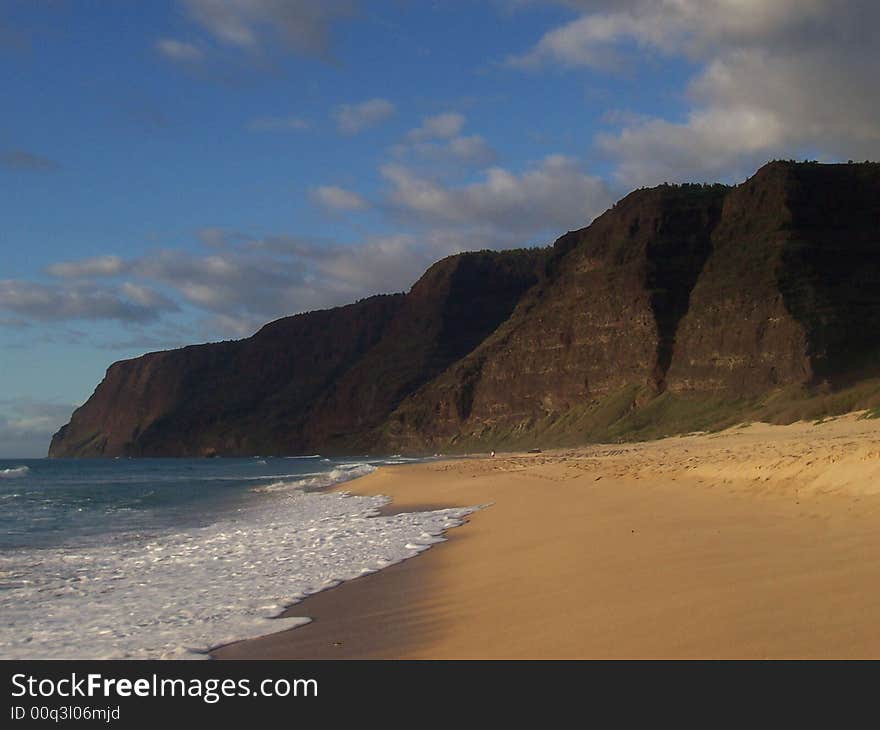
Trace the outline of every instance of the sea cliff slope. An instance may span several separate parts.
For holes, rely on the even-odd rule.
[[[288,317],[268,325],[251,338],[156,353],[112,365],[93,395],[51,441],[50,456],[262,454],[465,451],[470,449],[555,445],[638,438],[730,425],[738,420],[790,420],[880,405],[880,165],[772,162],[740,185],[667,185],[632,192],[584,229],[567,233],[546,249],[461,254],[438,262],[405,294],[373,297],[346,307]]]

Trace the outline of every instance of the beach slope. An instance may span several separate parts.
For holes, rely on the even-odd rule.
[[[855,414],[824,422],[774,426],[760,424],[645,443],[585,447],[542,454],[522,454],[386,468],[347,487],[351,492],[390,495],[395,509],[490,504],[448,535],[450,540],[404,563],[306,599],[287,613],[313,617],[311,625],[215,650],[216,658],[847,658],[880,656],[880,496],[880,421]]]

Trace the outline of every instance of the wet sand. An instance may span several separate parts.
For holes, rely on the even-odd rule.
[[[344,487],[353,493],[390,495],[393,510],[492,503],[448,534],[449,541],[403,563],[311,597],[289,609],[288,615],[313,617],[308,626],[216,649],[216,658],[840,658],[880,656],[880,426],[880,422],[852,415],[818,424],[758,425],[639,444],[612,445],[385,468]]]

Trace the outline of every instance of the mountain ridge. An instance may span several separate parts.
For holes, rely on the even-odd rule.
[[[161,456],[460,451],[483,448],[539,446],[657,436],[748,420],[811,417],[880,403],[880,165],[770,162],[741,185],[666,185],[633,191],[583,229],[566,233],[548,248],[459,254],[434,263],[407,294],[378,295],[344,307],[287,317],[267,325],[251,338],[154,353],[112,365],[93,395],[52,439],[49,456]]]

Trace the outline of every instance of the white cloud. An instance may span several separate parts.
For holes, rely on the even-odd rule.
[[[679,120],[660,117],[626,120],[619,129],[597,136],[597,147],[611,159],[617,180],[628,187],[691,179],[740,179],[763,162],[774,157],[876,158],[880,153],[880,96],[875,92],[880,66],[875,30],[880,20],[880,4],[861,0],[625,0],[615,4],[574,1],[563,3],[584,12],[580,17],[546,33],[530,51],[510,61],[515,65],[535,67],[548,64],[601,67],[618,62],[623,43],[632,57],[632,47],[663,57],[684,57],[700,65],[687,90],[688,106]]]
[[[612,201],[603,181],[586,173],[576,159],[551,155],[518,172],[493,166],[468,183],[457,182],[470,166],[483,166],[494,161],[495,153],[481,135],[463,135],[464,117],[450,113],[426,118],[416,132],[402,136],[402,148],[409,164],[386,165],[381,171],[389,187],[378,200],[370,201],[355,191],[332,185],[317,186],[310,191],[310,201],[331,212],[359,211],[371,207],[403,225],[382,234],[367,234],[353,244],[285,235],[257,237],[238,231],[206,227],[197,232],[202,251],[159,250],[134,258],[107,256],[55,263],[47,271],[60,280],[53,286],[15,282],[0,288],[0,315],[4,310],[22,322],[51,319],[114,319],[124,324],[128,333],[148,341],[170,320],[162,315],[179,308],[184,311],[171,321],[196,322],[205,337],[249,335],[268,320],[298,312],[345,304],[368,295],[407,290],[436,259],[465,250],[514,247],[546,242],[565,229],[583,226]],[[336,110],[340,128],[352,133],[385,119],[395,110],[389,101],[376,99]],[[125,277],[118,286],[94,285],[99,278]]]
[[[462,135],[466,117],[458,113],[449,112],[424,118],[420,126],[409,131],[403,141],[390,149],[397,158],[416,158],[447,167],[461,165],[479,167],[486,166],[496,161],[497,156],[494,150],[482,136],[477,134],[466,136]]]
[[[173,341],[161,331],[170,321],[162,315],[180,310],[185,303],[190,312],[201,313],[200,335],[207,338],[247,336],[272,319],[304,311],[342,305],[376,293],[388,293],[407,290],[432,262],[450,254],[476,248],[498,248],[511,242],[500,232],[445,229],[366,236],[352,245],[287,236],[255,237],[210,228],[210,252],[203,255],[177,250],[154,251],[142,258],[121,261],[128,280],[117,287],[99,287],[87,280],[65,280],[53,285],[22,281],[0,281],[0,314],[7,312],[16,318],[6,324],[21,328],[34,321],[115,320],[137,339],[127,341],[126,348],[155,341],[158,334],[164,343]],[[80,271],[91,271],[91,261],[66,263],[71,269],[81,263]]]
[[[371,294],[396,292],[406,289],[437,259],[467,249],[469,243],[481,249],[489,239],[474,240],[455,232],[432,231],[426,234],[393,233],[384,235],[369,235],[354,244],[337,244],[326,242],[310,242],[297,237],[278,236],[255,239],[243,245],[241,250],[257,255],[271,253],[279,270],[295,267],[301,274],[289,289],[288,298],[298,302],[295,311],[347,303]]]
[[[375,126],[389,119],[396,111],[395,107],[388,99],[375,98],[356,104],[342,105],[336,108],[333,115],[340,133],[349,135],[354,134]]]
[[[509,65],[527,68],[536,67],[549,62],[554,62],[567,66],[583,66],[606,67],[617,63],[618,59],[609,44],[625,33],[624,29],[633,24],[633,19],[626,14],[605,16],[586,16],[546,33],[532,50],[525,54],[508,58]]]
[[[494,150],[482,136],[478,135],[456,137],[450,140],[446,149],[455,158],[467,164],[479,166],[486,165],[494,162],[497,156]]]
[[[156,46],[157,51],[163,56],[171,61],[189,63],[201,61],[204,57],[204,52],[198,47],[191,43],[168,38],[164,38],[157,41]]]
[[[213,227],[204,227],[197,230],[196,235],[199,241],[205,246],[209,248],[223,249],[227,247],[230,233],[221,228]]]
[[[370,236],[356,246],[337,247],[316,260],[314,264],[322,279],[331,283],[331,288],[336,290],[339,296],[357,299],[368,293],[401,291],[407,289],[434,261],[447,255],[461,251],[461,241],[437,236],[423,238],[407,234],[393,234],[382,236]]]
[[[553,154],[519,175],[497,166],[487,170],[483,181],[454,187],[417,175],[409,168],[399,165],[387,165],[382,170],[383,175],[392,185],[388,201],[406,218],[424,223],[462,225],[526,237],[532,234],[583,227],[612,202],[609,190],[600,178],[586,174],[575,159]]]
[[[300,117],[294,116],[286,117],[263,117],[254,119],[248,122],[247,127],[250,131],[259,132],[282,132],[301,131],[309,129],[310,123],[306,120]]]
[[[73,261],[55,263],[47,267],[48,274],[61,278],[82,278],[115,276],[125,272],[126,263],[117,255],[106,255]]]
[[[329,211],[352,211],[363,210],[369,207],[369,203],[360,195],[354,192],[335,186],[319,186],[312,191],[310,195],[313,202]]]
[[[459,248],[460,241],[392,234],[387,236],[370,236],[352,245],[309,243],[301,239],[280,236],[251,239],[225,251],[202,257],[173,250],[162,252],[131,265],[143,278],[169,286],[187,303],[209,314],[204,324],[225,335],[240,336],[251,333],[260,325],[275,318],[298,312],[346,304],[372,294],[399,291],[409,287],[431,262]]]
[[[689,87],[693,105],[684,121],[672,122],[658,118],[637,121],[597,138],[598,147],[615,161],[617,178],[627,186],[693,179],[741,179],[768,159],[825,156],[830,159],[863,159],[880,157],[880,98],[872,91],[880,69],[880,59],[863,56],[854,58],[842,51],[810,48],[782,58],[764,50],[734,51],[710,62]]]
[[[329,46],[329,31],[333,22],[350,15],[356,4],[350,0],[179,0],[191,17],[222,44],[250,51],[264,50],[266,46],[274,42],[279,42],[287,49],[309,55],[325,55]]]
[[[768,46],[771,42],[787,44],[815,35],[838,6],[846,3],[852,6],[864,5],[864,0],[844,0],[843,4],[823,0],[621,0],[617,2],[593,2],[585,0],[561,3],[584,12],[580,17],[546,33],[530,51],[508,60],[514,65],[531,66],[554,63],[570,66],[588,66],[605,67],[618,60],[615,45],[623,41],[634,41],[639,45],[673,55],[686,54],[702,57],[723,47]]]
[[[285,269],[268,260],[243,255],[237,251],[221,252],[200,256],[181,251],[165,250],[131,263],[132,271],[140,277],[169,286],[188,303],[205,310],[222,313],[233,311],[253,313],[277,312],[279,303],[276,297],[301,278],[301,273],[290,267]]]
[[[145,303],[146,293],[114,287],[100,287],[82,282],[50,284],[19,280],[0,280],[0,310],[12,313],[27,320],[46,321],[91,320],[114,320],[126,323],[156,321],[165,311],[173,311],[178,307],[172,301],[158,294],[154,295],[149,303]]]
[[[616,162],[615,175],[622,184],[629,188],[666,182],[711,181],[730,178],[740,180],[750,174],[765,161],[772,150],[783,149],[787,131],[777,116],[761,109],[744,106],[739,108],[703,109],[692,112],[684,123],[671,123],[661,119],[651,119],[628,126],[613,134],[597,135],[596,145]]]
[[[178,307],[165,295],[152,288],[130,282],[124,282],[120,287],[120,292],[129,300],[145,308],[160,311],[173,311]]]
[[[465,123],[465,119],[463,115],[456,113],[449,112],[425,118],[420,126],[408,132],[408,138],[413,141],[421,141],[437,139],[447,139],[459,135]]]

